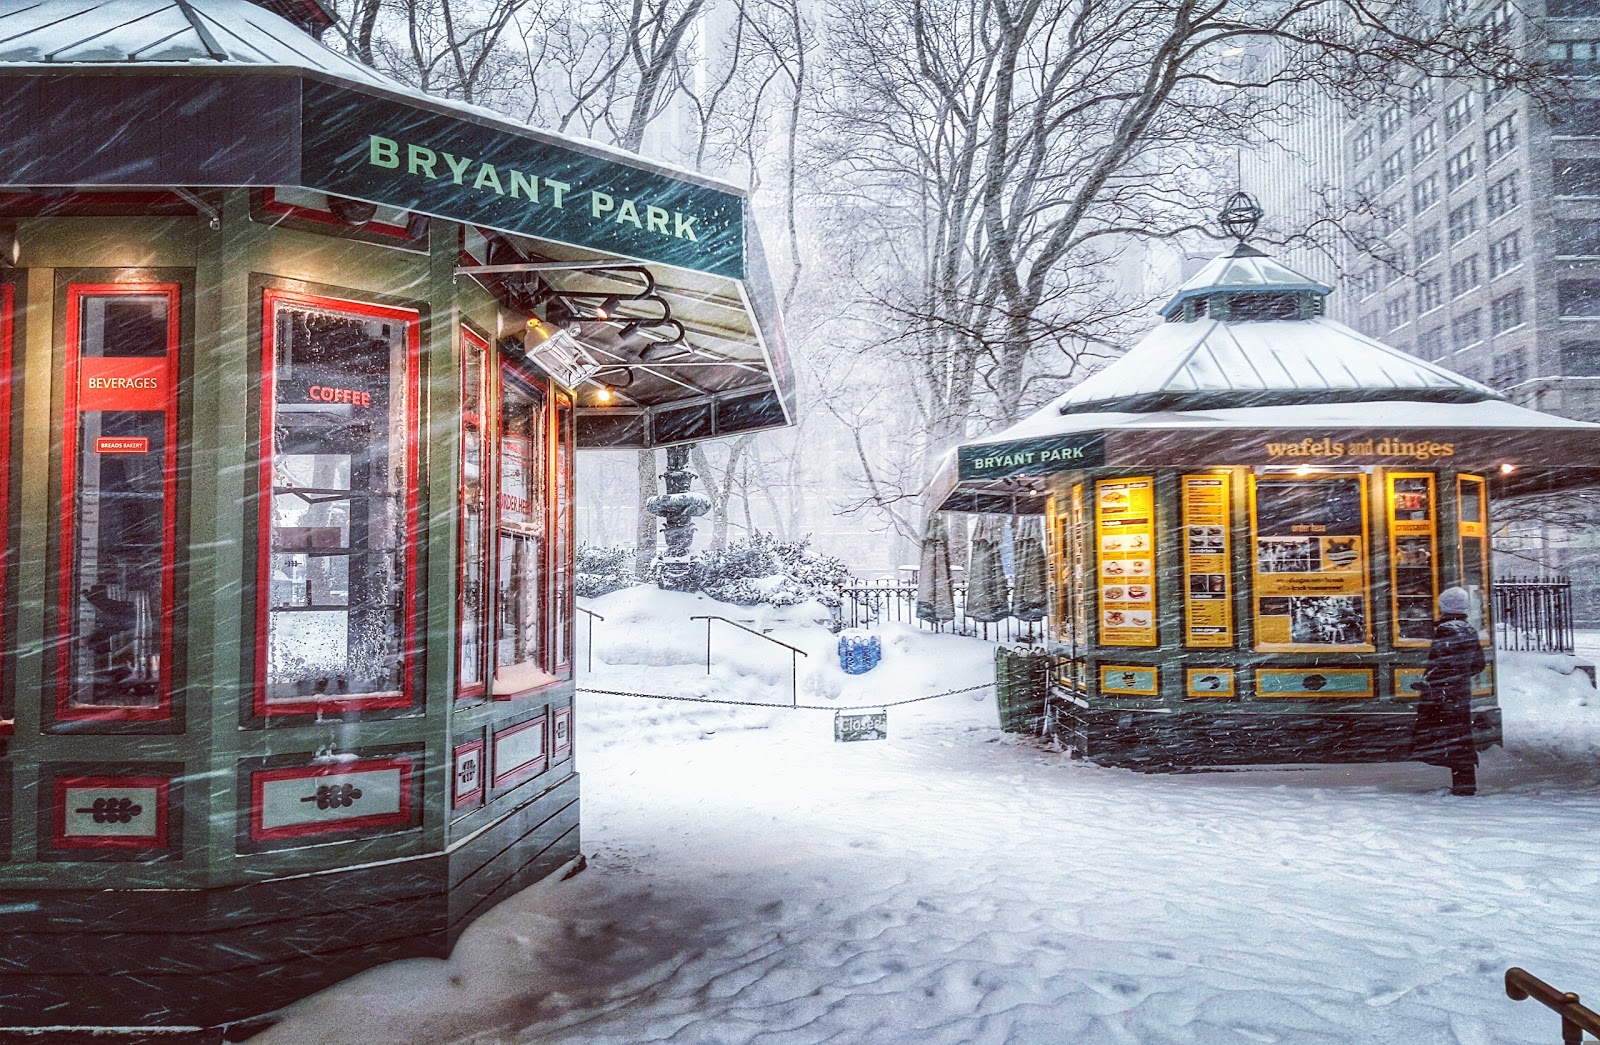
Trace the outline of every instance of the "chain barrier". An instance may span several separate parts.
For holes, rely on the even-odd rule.
[[[582,693],[640,698],[791,710],[848,711],[860,711],[885,709],[944,697],[994,688],[996,683],[991,682],[892,702],[850,706],[838,705],[807,705],[744,701],[716,698],[684,696],[594,688],[581,686],[577,687],[577,692]]]

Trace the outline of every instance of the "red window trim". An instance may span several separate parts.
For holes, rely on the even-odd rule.
[[[485,743],[481,739],[455,746],[452,751],[451,762],[452,809],[460,809],[480,806],[483,802],[486,792],[484,767]],[[474,750],[478,752],[479,760],[478,782],[471,790],[463,792],[455,792],[456,784],[455,775],[461,754]]]
[[[311,714],[328,711],[409,709],[416,705],[415,687],[417,555],[420,534],[418,515],[418,403],[420,343],[420,314],[417,310],[371,304],[356,300],[267,288],[263,292],[258,488],[255,663],[252,700],[255,715],[264,718]],[[399,694],[345,697],[326,700],[266,701],[268,618],[270,604],[272,477],[275,390],[276,330],[274,311],[279,302],[404,323],[406,330],[405,432],[406,504],[405,510],[406,560],[402,572],[404,588],[401,689]]]
[[[500,355],[494,409],[498,417],[505,372],[511,370],[520,382],[544,396],[548,405],[543,433],[545,469],[541,478],[546,539],[541,572],[545,587],[538,595],[544,619],[542,661],[539,666],[551,674],[549,621],[553,612],[554,514],[551,498],[554,468],[552,432],[554,428],[556,388],[552,381],[510,356]],[[513,701],[544,692],[570,681],[559,677],[526,689],[507,693],[493,693],[493,683],[498,667],[496,654],[490,658],[489,688],[494,701]],[[493,547],[491,569],[492,596],[491,617],[495,629],[491,639],[494,649],[498,647],[499,610],[498,603],[499,583],[498,524],[491,528]],[[498,522],[499,450],[498,438],[501,434],[497,428],[495,450],[495,499],[492,506]]]
[[[53,805],[54,811],[51,846],[55,849],[169,849],[171,845],[168,829],[170,778],[165,776],[66,776],[53,779]],[[66,835],[66,790],[73,787],[86,788],[153,788],[157,791],[155,836],[88,836],[72,838]]]
[[[412,819],[414,761],[407,756],[354,761],[322,766],[307,766],[251,772],[250,832],[252,841],[269,840],[319,834],[331,834],[366,828],[409,824]],[[317,779],[398,768],[400,774],[399,806],[396,812],[268,828],[264,824],[264,788],[267,783],[287,779]]]
[[[498,788],[536,776],[545,771],[550,761],[549,736],[545,730],[549,714],[542,714],[536,717],[492,734],[494,764],[493,787]],[[499,761],[499,740],[536,727],[541,730],[541,755],[502,771]]]
[[[11,477],[12,423],[11,403],[13,378],[14,284],[0,281],[0,645],[6,641],[10,622],[6,618],[11,539],[9,524],[9,498]],[[0,705],[0,736],[12,735],[14,727],[9,704]]]
[[[274,189],[262,189],[258,200],[260,209],[267,213],[311,222],[344,232],[363,233],[414,245],[423,240],[424,236],[413,236],[406,227],[375,221],[370,221],[358,227],[348,224],[330,212],[278,201]]]
[[[172,690],[176,556],[176,510],[178,471],[178,360],[181,341],[181,285],[179,283],[98,283],[69,284],[66,301],[63,436],[61,471],[60,571],[56,628],[57,670],[55,689],[55,718],[59,721],[164,721],[172,717]],[[167,383],[168,399],[165,415],[163,475],[164,527],[161,604],[161,651],[162,677],[155,708],[71,706],[73,634],[72,600],[75,589],[75,522],[80,324],[80,306],[85,297],[165,295],[168,303]]]
[[[493,515],[494,509],[489,482],[490,462],[499,460],[495,454],[495,430],[490,419],[498,414],[498,399],[490,383],[491,362],[494,354],[489,340],[464,324],[461,328],[463,342],[470,341],[480,347],[480,480],[484,485],[483,516],[480,525],[484,562],[482,618],[479,623],[483,681],[469,686],[461,686],[460,636],[465,622],[466,607],[463,599],[457,599],[457,635],[455,645],[457,699],[474,699],[484,697],[492,683],[494,663],[493,560],[495,556]],[[464,590],[467,576],[464,490],[458,489],[458,592]],[[465,463],[465,442],[463,438],[457,464],[463,476]],[[461,378],[464,393],[466,377],[466,355],[463,351]]]

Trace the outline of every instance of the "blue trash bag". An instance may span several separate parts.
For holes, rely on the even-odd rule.
[[[841,668],[848,674],[859,675],[868,672],[880,662],[882,654],[880,636],[860,633],[840,635],[838,650]]]

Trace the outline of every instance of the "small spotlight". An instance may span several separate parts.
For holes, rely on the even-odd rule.
[[[613,394],[610,388],[604,385],[600,385],[595,394],[596,401],[600,403],[607,403],[611,402],[613,398]]]
[[[595,315],[597,319],[604,320],[609,320],[615,317],[616,311],[619,305],[619,298],[616,296],[608,296],[596,310]]]
[[[1311,474],[1312,468],[1308,465],[1300,465],[1294,469],[1295,475],[1304,476]]]
[[[1502,463],[1499,468],[1501,474],[1506,475],[1513,474],[1516,470],[1516,465],[1508,462],[1506,463]]]

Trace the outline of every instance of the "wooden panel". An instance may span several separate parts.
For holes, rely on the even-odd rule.
[[[502,820],[489,827],[449,853],[451,891],[461,887],[467,878],[517,844],[518,840],[569,806],[575,810],[579,795],[578,775],[572,774],[533,801],[517,808]]]

